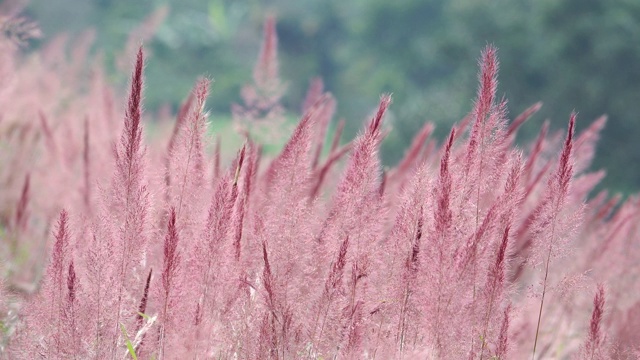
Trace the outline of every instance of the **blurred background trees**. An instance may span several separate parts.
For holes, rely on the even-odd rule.
[[[98,61],[104,61],[113,82],[127,83],[120,67],[130,65],[133,57],[123,59],[123,50],[131,31],[151,31],[154,35],[145,44],[150,53],[147,69],[146,105],[152,111],[168,103],[175,110],[200,74],[205,74],[215,79],[209,104],[215,115],[230,116],[230,104],[240,102],[240,87],[251,80],[251,69],[258,53],[262,24],[267,14],[276,14],[282,76],[288,87],[284,102],[289,111],[298,111],[310,79],[320,75],[338,100],[338,115],[347,119],[347,132],[354,133],[385,91],[393,93],[392,122],[394,130],[385,142],[383,159],[390,164],[400,157],[412,137],[426,120],[433,121],[442,132],[469,112],[476,87],[476,62],[482,48],[489,42],[498,46],[501,65],[499,92],[507,96],[512,117],[537,101],[545,102],[542,110],[522,133],[525,138],[548,117],[554,129],[564,128],[571,110],[579,111],[579,130],[604,113],[610,117],[593,166],[609,171],[603,186],[625,193],[640,189],[640,147],[636,141],[640,135],[640,3],[636,0],[535,0],[477,2],[472,0],[310,0],[302,2],[294,0],[259,1],[255,0],[32,0],[24,12],[40,24],[45,41],[64,31],[74,40],[91,28],[95,29],[95,49],[103,52]]]

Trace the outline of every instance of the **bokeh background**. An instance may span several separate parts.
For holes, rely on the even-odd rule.
[[[594,168],[607,168],[608,174],[603,186],[624,194],[637,191],[640,183],[640,0],[494,0],[490,1],[462,0],[272,0],[34,0],[25,4],[24,15],[38,22],[44,36],[28,46],[33,50],[64,32],[73,43],[94,35],[93,58],[105,64],[112,82],[125,86],[127,71],[132,59],[122,59],[129,34],[139,31],[150,54],[147,66],[146,108],[150,113],[168,105],[175,111],[199,75],[204,74],[214,79],[209,106],[212,113],[222,119],[231,117],[230,104],[240,102],[240,87],[251,80],[251,70],[257,56],[264,19],[269,14],[276,15],[282,79],[288,84],[284,102],[291,114],[298,112],[311,77],[322,76],[327,89],[338,98],[338,116],[346,119],[348,136],[356,132],[383,92],[393,93],[392,130],[383,147],[383,160],[389,164],[397,160],[424,121],[434,121],[440,136],[471,109],[476,86],[477,59],[486,43],[498,46],[501,64],[499,93],[508,99],[511,118],[538,101],[545,103],[542,109],[524,128],[521,135],[523,141],[533,136],[545,119],[550,119],[552,129],[563,129],[573,109],[579,113],[579,130],[601,115],[607,113],[609,120],[599,147]]]

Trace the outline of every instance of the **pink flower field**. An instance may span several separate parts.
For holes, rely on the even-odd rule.
[[[435,125],[426,122],[397,165],[383,169],[377,153],[391,127],[385,124],[386,114],[393,111],[392,95],[381,95],[379,105],[354,139],[342,139],[343,124],[335,120],[336,101],[319,80],[312,82],[294,130],[285,132],[289,110],[280,101],[286,89],[279,74],[275,20],[269,17],[252,82],[242,90],[242,102],[232,106],[233,126],[244,143],[234,149],[227,136],[208,129],[219,120],[207,113],[206,99],[216,94],[216,84],[205,78],[198,80],[177,114],[144,112],[144,62],[154,62],[142,46],[132,57],[128,95],[111,86],[99,63],[89,55],[90,41],[69,43],[61,38],[29,54],[7,35],[0,39],[0,266],[2,270],[0,355],[8,359],[623,359],[640,359],[640,202],[635,195],[625,199],[593,190],[606,173],[589,169],[605,118],[583,119],[574,113],[556,115],[566,123],[565,132],[552,132],[547,121],[532,144],[515,146],[518,129],[543,106],[539,103],[512,117],[498,91],[498,55],[491,44],[479,56],[478,91],[467,116],[459,121],[442,141],[431,136]],[[277,152],[267,151],[260,138],[288,139]],[[591,123],[576,133],[576,122]]]

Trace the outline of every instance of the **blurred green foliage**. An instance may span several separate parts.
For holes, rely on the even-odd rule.
[[[153,109],[167,102],[176,108],[200,74],[214,78],[210,107],[217,112],[229,112],[229,104],[240,101],[239,88],[251,80],[251,70],[259,48],[261,28],[266,13],[277,15],[282,78],[289,84],[285,105],[293,111],[298,111],[310,78],[319,74],[339,101],[338,115],[347,119],[347,133],[354,133],[383,92],[393,92],[392,121],[393,131],[385,143],[383,158],[388,164],[398,159],[414,134],[425,120],[434,121],[443,132],[470,110],[476,87],[476,60],[486,43],[494,43],[500,49],[501,71],[499,92],[507,96],[512,117],[537,101],[544,101],[543,110],[523,130],[523,137],[530,137],[548,116],[554,129],[563,129],[573,108],[579,112],[579,130],[603,113],[609,114],[609,122],[599,148],[594,168],[608,168],[607,187],[627,193],[640,188],[640,167],[634,166],[640,159],[640,149],[635,140],[640,138],[640,46],[640,2],[633,0],[608,1],[604,0],[496,0],[485,2],[470,0],[309,0],[304,2],[293,0],[137,0],[40,0],[31,2],[27,13],[37,20],[47,35],[65,31],[76,32],[91,26],[97,29],[97,48],[105,49],[105,58],[115,77],[114,57],[119,56],[130,32],[158,7],[168,5],[171,10],[147,47],[152,51],[147,68],[147,108]],[[115,81],[125,82],[121,74]]]

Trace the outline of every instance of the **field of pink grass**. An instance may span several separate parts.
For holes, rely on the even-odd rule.
[[[622,201],[618,197],[591,193],[605,173],[589,171],[604,117],[597,119],[579,133],[575,131],[577,114],[566,114],[566,131],[553,133],[547,121],[533,143],[523,148],[514,145],[517,129],[540,109],[538,103],[516,116],[509,116],[506,101],[498,97],[498,50],[488,45],[480,56],[478,93],[468,115],[453,127],[444,142],[431,137],[434,125],[426,122],[397,165],[383,171],[377,152],[386,135],[385,114],[393,110],[391,95],[382,95],[378,107],[354,140],[342,140],[342,123],[332,126],[336,101],[319,80],[312,81],[296,128],[285,134],[284,86],[279,76],[275,19],[266,20],[262,48],[250,83],[242,90],[242,103],[232,106],[234,125],[244,142],[231,159],[221,156],[226,139],[210,135],[206,101],[216,84],[205,78],[198,80],[173,121],[143,112],[144,70],[145,52],[141,46],[134,60],[128,96],[110,88],[99,65],[86,70],[88,43],[73,44],[70,57],[63,39],[25,56],[12,38],[0,38],[0,185],[2,357],[13,359],[638,359],[640,354],[640,204],[634,195]],[[260,139],[289,138],[277,155],[264,151]],[[144,129],[154,126],[152,138]]]

